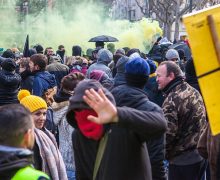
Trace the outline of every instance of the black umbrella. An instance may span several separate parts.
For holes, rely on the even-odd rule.
[[[97,36],[90,39],[89,42],[114,42],[118,41],[118,39],[114,37],[105,35],[99,35],[101,36]]]

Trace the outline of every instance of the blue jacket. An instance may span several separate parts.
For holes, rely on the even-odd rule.
[[[54,75],[53,75],[46,71],[40,71],[42,72],[38,72],[34,75],[33,88],[33,95],[39,96],[42,97],[42,96],[46,90],[47,90],[56,86],[57,86],[56,80]]]

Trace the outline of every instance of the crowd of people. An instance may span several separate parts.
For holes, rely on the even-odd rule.
[[[12,179],[45,180],[149,180],[215,180],[220,179],[219,136],[212,136],[206,111],[193,63],[193,57],[187,58],[183,49],[178,50],[168,47],[160,60],[152,58],[152,54],[147,55],[138,49],[125,47],[116,49],[113,43],[109,43],[106,49],[104,42],[96,42],[96,48],[87,50],[84,55],[79,45],[72,46],[72,56],[66,56],[64,45],[59,45],[56,52],[50,47],[45,48],[41,45],[37,44],[27,51],[25,57],[15,48],[5,50],[0,57],[0,169],[0,179],[8,180]],[[159,54],[158,41],[152,49]]]

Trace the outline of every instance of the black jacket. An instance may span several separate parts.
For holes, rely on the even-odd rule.
[[[3,70],[0,70],[0,106],[2,105],[15,103],[19,103],[17,96],[19,88],[21,82],[21,78],[19,74],[16,73]]]
[[[115,97],[117,106],[126,106],[137,109],[138,110],[142,110],[148,112],[148,111],[161,113],[161,120],[165,119],[164,118],[161,108],[155,104],[149,101],[149,100],[146,93],[142,90],[138,88],[133,87],[126,85],[122,85],[113,89],[112,92],[113,96]],[[163,161],[165,160],[165,134],[163,133],[156,133],[146,138],[143,139],[146,140],[152,168],[152,175],[154,180],[159,180],[166,179],[166,177],[164,165]]]
[[[20,75],[22,79],[20,88],[23,89],[25,89],[29,91],[30,92],[32,92],[33,87],[33,83],[34,77],[30,71],[28,70],[26,70],[21,73],[20,74]]]
[[[118,107],[117,110],[119,118],[119,122],[114,124],[109,124],[107,128],[108,140],[102,160],[99,169],[96,180],[120,180],[124,179],[135,180],[150,180],[152,179],[150,162],[147,147],[145,141],[153,135],[160,135],[164,133],[166,129],[166,122],[162,115],[162,111],[141,111],[126,107]],[[92,175],[98,146],[99,142],[88,139],[81,134],[75,121],[73,109],[89,108],[83,101],[82,97],[85,89],[93,88],[96,90],[102,86],[97,82],[90,80],[84,80],[78,84],[75,90],[75,95],[70,98],[70,105],[67,114],[67,120],[72,126],[76,128],[73,135],[73,143],[76,166],[76,177],[81,180],[92,179]],[[106,89],[105,92],[110,100],[114,101],[112,96]]]
[[[31,164],[32,152],[26,149],[9,147],[0,145],[0,179],[3,180],[9,180],[15,175],[18,170],[27,166],[30,166]]]

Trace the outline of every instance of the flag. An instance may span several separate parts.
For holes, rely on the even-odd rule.
[[[23,52],[23,57],[29,57],[29,35],[27,35],[24,47]]]

